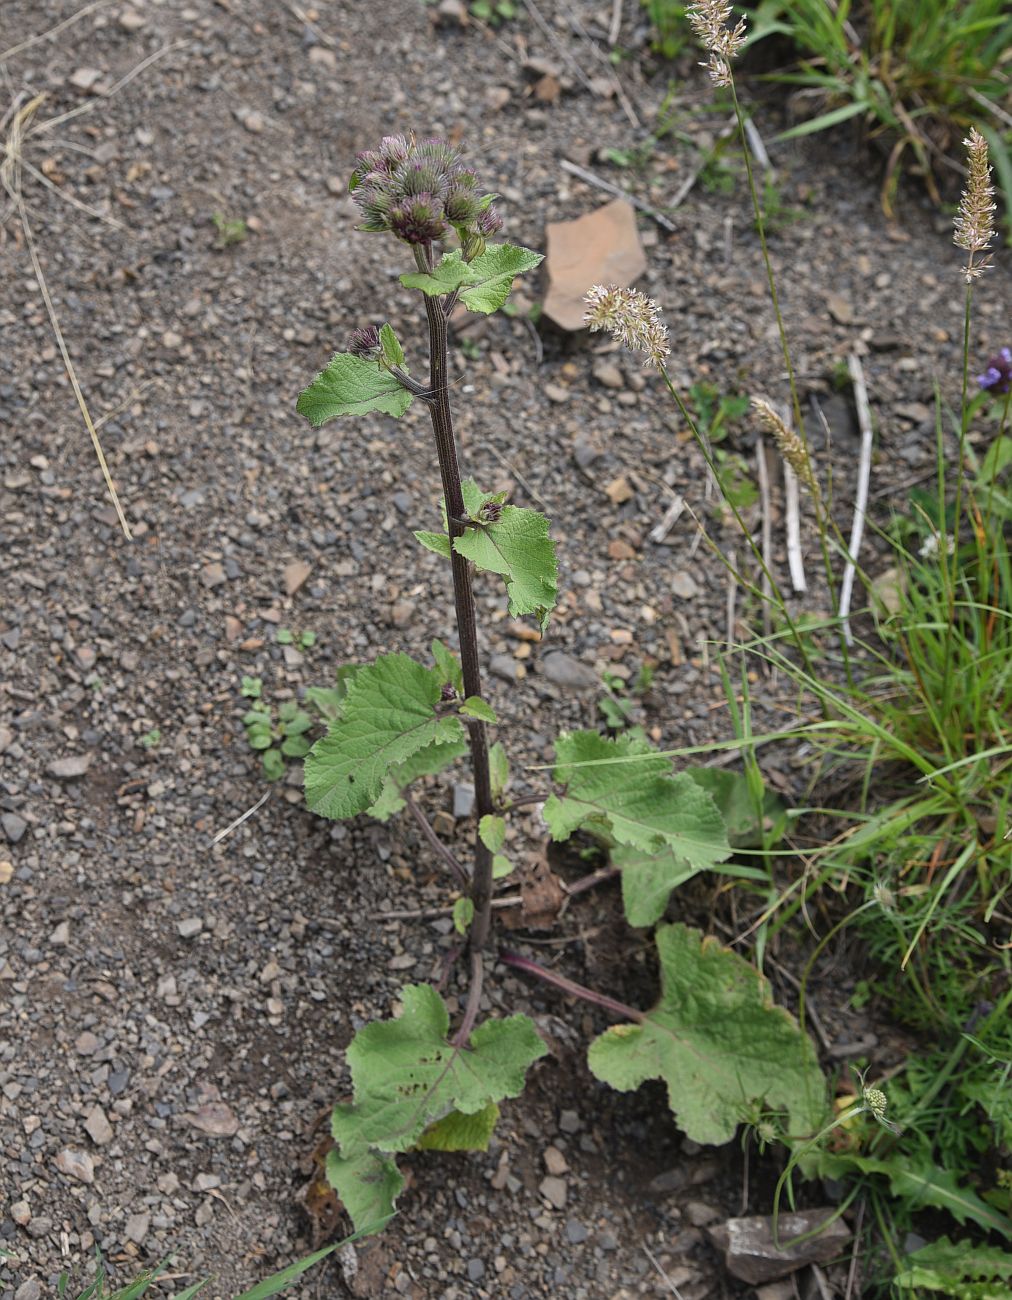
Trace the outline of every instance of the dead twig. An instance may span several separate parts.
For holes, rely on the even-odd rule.
[[[619,38],[623,16],[623,0],[613,0],[611,17],[608,36],[608,42],[610,47],[614,47],[617,43]]]
[[[798,478],[785,460],[783,466],[785,493],[785,521],[787,556],[793,590],[797,593],[807,592],[807,586],[800,537],[800,496]]]
[[[669,233],[676,233],[676,227],[659,211],[619,186],[563,158],[559,164],[563,170],[604,191],[626,200],[650,217],[656,224]]]
[[[0,65],[16,55],[49,39],[53,39],[67,28],[96,10],[111,4],[114,0],[94,0],[52,28],[30,37],[0,54]]]
[[[873,439],[871,412],[863,369],[859,358],[852,353],[848,358],[848,370],[854,391],[855,405],[861,437],[854,515],[845,570],[842,578],[838,612],[842,623],[844,637],[848,645],[854,644],[848,620],[857,565],[857,559],[862,539],[869,492]]]
[[[215,834],[211,842],[212,846],[219,843],[258,811],[270,797],[271,791],[270,789],[250,808],[222,830]]]
[[[651,542],[662,543],[672,527],[685,509],[685,503],[683,497],[675,495],[660,521],[653,527],[648,535]]]

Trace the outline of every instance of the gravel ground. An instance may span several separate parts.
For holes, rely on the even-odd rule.
[[[559,169],[565,157],[667,202],[698,157],[681,137],[656,148],[643,172],[617,173],[598,153],[644,139],[600,85],[605,47],[610,5],[544,3],[550,37],[527,15],[497,31],[445,22],[410,0],[299,5],[255,0],[102,4],[60,35],[7,56],[4,98],[46,92],[42,116],[89,109],[26,145],[25,200],[39,256],[135,536],[124,542],[75,407],[16,214],[0,226],[0,470],[0,918],[0,1248],[0,1300],[49,1296],[63,1267],[82,1280],[96,1245],[120,1280],[171,1253],[178,1285],[213,1272],[209,1295],[228,1297],[311,1248],[314,1228],[299,1206],[321,1117],[348,1086],[342,1048],[364,1020],[389,1013],[402,982],[434,977],[449,941],[446,921],[376,921],[383,910],[439,906],[444,882],[411,823],[328,825],[301,811],[297,772],[221,844],[212,837],[260,798],[265,787],[241,729],[240,677],[257,674],[276,703],[330,678],[336,665],[449,635],[445,566],[407,543],[409,528],[432,526],[437,490],[424,411],[309,430],[293,413],[294,396],[357,323],[388,316],[419,356],[424,335],[393,244],[355,233],[344,186],[353,154],[389,131],[415,129],[466,140],[503,204],[509,238],[540,248],[546,221],[574,217],[608,199]],[[542,329],[543,357],[523,319],[481,320],[457,355],[459,428],[469,471],[548,512],[560,547],[564,600],[543,647],[518,638],[491,586],[480,593],[492,694],[516,764],[542,762],[559,727],[595,724],[597,673],[658,666],[642,717],[664,745],[704,743],[724,729],[720,684],[704,644],[726,634],[726,578],[685,513],[660,545],[646,537],[676,492],[705,515],[705,477],[650,379],[605,340]],[[554,1048],[505,1117],[488,1155],[407,1158],[413,1181],[388,1232],[326,1264],[291,1294],[432,1297],[712,1297],[748,1293],[725,1276],[703,1230],[743,1205],[739,1149],[701,1151],[677,1136],[658,1088],[617,1096],[589,1077],[580,1054],[597,1016],[498,971],[487,1008],[530,1010]],[[829,398],[838,482],[849,482],[855,445],[845,403],[829,394],[833,370],[850,350],[863,355],[881,435],[875,487],[881,507],[932,465],[932,376],[954,389],[962,295],[947,222],[906,194],[902,229],[882,218],[873,168],[843,143],[774,150],[784,199],[805,214],[773,238],[804,388]],[[666,310],[677,377],[784,397],[744,187],[726,195],[693,188],[669,237],[644,220],[648,290]],[[622,928],[615,893],[603,890],[571,907],[551,954],[572,975],[646,1004],[652,996],[645,938]],[[0,52],[74,13],[75,3],[4,0]],[[714,136],[710,94],[688,60],[677,86],[682,131],[703,145]],[[1010,308],[1008,274],[996,271],[979,296],[979,353],[995,352]],[[631,60],[620,71],[642,121],[653,124],[667,85]],[[304,654],[276,641],[279,628],[313,629],[318,643]],[[247,238],[224,248],[212,216],[247,222]],[[757,727],[780,718],[773,688],[759,687]],[[640,13],[627,3],[622,44],[641,46]],[[547,66],[558,75],[557,102],[531,93]],[[840,1056],[859,1028],[829,1019]],[[751,1209],[768,1210],[767,1189],[752,1176]],[[779,490],[775,495],[776,560],[784,572]],[[769,777],[789,790],[798,777],[787,765]],[[705,921],[710,899],[702,889],[689,903]],[[108,98],[140,60],[159,55]]]

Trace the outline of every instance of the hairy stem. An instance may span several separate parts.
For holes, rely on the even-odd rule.
[[[558,988],[572,996],[607,1010],[624,1019],[640,1023],[645,1022],[645,1016],[641,1011],[610,997],[583,986],[560,975],[519,954],[509,951],[500,951],[499,960],[504,964],[532,975]]]
[[[483,962],[480,950],[472,945],[471,956],[471,979],[468,992],[468,997],[462,1022],[453,1040],[453,1046],[464,1047],[471,1035],[479,1010],[483,983]]]
[[[461,521],[466,518],[449,397],[447,370],[447,322],[443,300],[426,295],[425,302],[429,333],[431,399],[428,406],[437,452],[451,544],[451,563],[455,606],[465,697],[482,695],[475,606],[469,562],[452,549],[452,540],[464,531]],[[487,943],[490,925],[492,888],[492,854],[481,841],[476,827],[471,898],[474,905],[474,916],[470,930],[472,948],[479,952]],[[469,718],[467,722],[475,788],[476,820],[494,811],[490,777],[487,732],[484,722]]]

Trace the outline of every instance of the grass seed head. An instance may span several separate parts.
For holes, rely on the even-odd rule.
[[[647,363],[661,369],[670,353],[667,329],[661,321],[658,305],[638,290],[613,286],[607,287],[599,285],[592,287],[585,296],[586,310],[584,320],[591,331],[608,330],[618,342],[629,348],[646,353]]]
[[[799,436],[788,428],[783,419],[769,402],[762,398],[754,397],[751,401],[752,408],[763,427],[772,437],[782,457],[795,473],[798,479],[809,491],[813,497],[818,497],[819,491],[807,449]]]
[[[700,66],[706,67],[713,83],[718,86],[729,86],[732,80],[731,64],[740,52],[746,37],[746,23],[743,17],[732,28],[733,8],[729,0],[701,0],[687,8],[686,15],[698,40],[710,58]]]
[[[994,236],[994,214],[996,207],[986,140],[975,127],[971,127],[969,135],[964,142],[968,152],[968,175],[955,220],[954,243],[969,254],[963,274],[968,284],[978,277],[991,261],[987,251]],[[975,254],[985,254],[975,263]]]

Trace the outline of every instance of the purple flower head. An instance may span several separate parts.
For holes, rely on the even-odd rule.
[[[1012,349],[1005,347],[990,359],[984,373],[977,376],[977,382],[982,389],[997,394],[1007,394],[1012,386]]]
[[[502,229],[503,221],[494,205],[490,205],[478,214],[475,224],[478,233],[485,237],[489,237],[497,233]]]
[[[501,229],[502,222],[491,205],[492,196],[479,192],[477,174],[461,161],[459,151],[444,139],[434,137],[419,141],[399,135],[383,137],[380,148],[358,154],[349,189],[364,218],[359,228],[371,232],[390,232],[411,245],[430,244],[444,238],[454,227],[467,260],[483,251],[485,238]]]
[[[410,244],[427,244],[439,239],[446,233],[447,228],[442,201],[433,193],[422,193],[417,195],[406,197],[391,208],[388,217],[390,230],[399,238]]]
[[[471,189],[465,187],[455,182],[445,197],[444,205],[447,218],[453,225],[468,225],[475,221],[479,214],[478,208],[479,201]]]
[[[377,359],[382,350],[379,328],[375,325],[369,325],[353,331],[348,344],[348,350],[353,354],[366,359]]]

